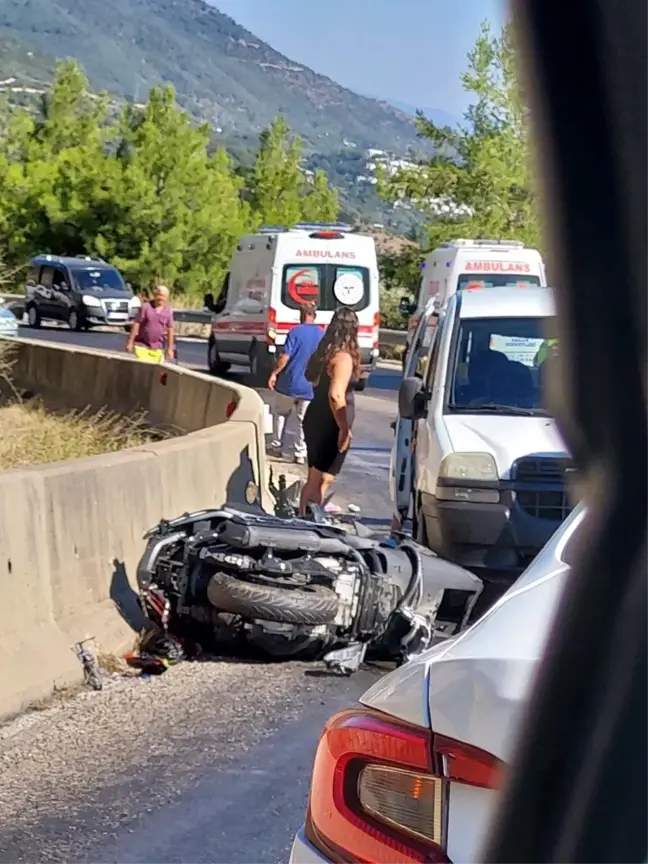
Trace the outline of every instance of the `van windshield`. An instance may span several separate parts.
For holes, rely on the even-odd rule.
[[[288,264],[283,270],[282,293],[282,303],[289,308],[297,310],[305,302],[315,302],[319,311],[332,312],[340,306],[347,306],[358,313],[369,305],[370,297],[370,282],[369,269],[362,267],[342,266],[331,264],[308,265],[300,264]]]
[[[87,269],[76,269],[72,272],[81,291],[104,291],[108,290],[117,291],[126,291],[125,284],[120,274],[115,268],[105,268]]]
[[[464,319],[460,321],[453,355],[448,367],[447,410],[452,413],[497,413],[505,415],[527,415],[546,414],[542,400],[547,364],[557,355],[558,345],[555,335],[555,319],[551,317]]]
[[[541,283],[539,277],[535,275],[523,274],[516,275],[509,273],[498,274],[488,273],[476,273],[463,273],[458,277],[457,290],[493,288],[498,287],[509,287],[513,288],[538,287]]]

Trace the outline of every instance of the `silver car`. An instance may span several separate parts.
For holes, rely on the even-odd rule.
[[[4,306],[4,300],[0,297],[0,337],[10,337],[14,338],[18,336],[19,332],[19,322],[18,320],[12,311]]]

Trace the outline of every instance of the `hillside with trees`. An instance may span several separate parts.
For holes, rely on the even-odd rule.
[[[389,201],[407,202],[425,218],[424,240],[418,248],[408,247],[385,253],[381,260],[386,309],[395,310],[399,294],[415,294],[420,280],[420,262],[424,254],[442,243],[459,237],[472,238],[516,239],[533,248],[542,248],[538,207],[534,184],[529,137],[528,110],[518,82],[513,28],[509,23],[496,35],[485,22],[468,58],[467,70],[462,77],[463,86],[473,99],[460,128],[442,127],[419,114],[419,131],[435,148],[435,156],[389,174],[379,171],[379,192]]]
[[[135,286],[147,286],[159,278],[194,299],[220,284],[239,236],[265,222],[289,224],[302,220],[333,220],[339,215],[338,196],[321,171],[310,177],[301,168],[303,143],[280,117],[262,133],[254,162],[249,171],[240,171],[223,148],[212,148],[208,124],[197,125],[176,104],[172,87],[153,88],[143,106],[127,105],[117,114],[109,110],[109,99],[88,93],[88,82],[76,63],[60,63],[54,84],[41,98],[37,109],[6,104],[0,115],[0,257],[10,268],[24,266],[34,253],[95,254],[114,262]]]
[[[413,117],[385,103],[359,95],[289,59],[204,1],[200,0],[5,0],[0,5],[0,38],[9,39],[27,52],[57,58],[74,58],[85,67],[92,89],[126,96],[136,102],[145,99],[150,88],[168,82],[174,85],[179,103],[193,116],[206,121],[229,136],[258,135],[278,115],[284,116],[293,130],[303,138],[307,149],[323,153],[340,149],[345,138],[363,149],[374,147],[400,153],[417,144],[417,134]],[[33,60],[11,59],[0,52],[0,76],[38,78]]]

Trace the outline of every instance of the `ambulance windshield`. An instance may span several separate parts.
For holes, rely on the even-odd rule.
[[[543,386],[548,362],[556,356],[558,348],[554,330],[556,319],[543,317],[464,319],[460,323],[454,356],[449,367],[448,408],[451,412],[478,413],[494,413],[518,415],[546,414],[543,402]]]

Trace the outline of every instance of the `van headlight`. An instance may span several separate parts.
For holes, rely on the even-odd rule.
[[[493,457],[486,453],[454,453],[445,457],[441,464],[439,472],[439,481],[436,492],[437,499],[448,501],[482,503],[499,503],[500,499],[499,489],[485,488],[480,484],[495,484],[498,480],[497,466]]]
[[[85,306],[94,307],[101,307],[101,301],[97,297],[90,295],[82,295],[82,301]]]
[[[141,307],[141,301],[139,297],[135,295],[129,299],[129,304],[130,308],[137,308]]]

